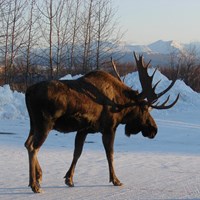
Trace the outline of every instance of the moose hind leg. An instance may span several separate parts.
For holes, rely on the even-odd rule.
[[[30,173],[29,171],[30,175],[30,185],[29,185],[34,193],[41,193],[42,191],[40,187],[40,185],[37,179],[37,156],[39,149],[33,149],[33,150],[29,152],[29,157]]]
[[[37,156],[36,159],[36,182],[38,183],[39,187],[42,182],[42,170],[39,163]]]
[[[83,147],[87,134],[87,132],[82,131],[78,131],[80,132],[77,132],[75,140],[75,146],[73,158],[71,165],[69,169],[64,178],[65,178],[65,184],[69,186],[70,187],[74,187],[73,178],[76,164],[78,160],[81,155]]]
[[[40,187],[40,185],[42,178],[42,171],[38,161],[37,156],[39,150],[41,146],[45,140],[48,134],[48,131],[42,132],[42,134],[40,134],[40,136],[34,132],[34,133],[31,131],[27,140],[25,143],[25,147],[26,147],[28,151],[29,163],[29,185],[34,193],[39,193],[42,191]]]
[[[114,186],[121,186],[123,185],[117,177],[114,170],[114,163],[113,165],[114,160],[113,156],[114,152],[113,147],[114,143],[115,133],[111,131],[112,132],[107,132],[103,134],[102,139],[106,154],[108,163],[109,169],[110,182],[112,182]]]
[[[25,143],[25,147],[27,148],[29,160],[29,186],[32,188],[33,192],[38,193],[40,193],[41,192],[39,183],[38,183],[36,178],[37,174],[37,155],[39,148],[38,150],[33,147],[34,135],[31,133],[30,133],[28,138],[26,142]]]
[[[41,184],[42,180],[42,170],[39,164],[37,157],[36,156],[35,162],[36,178],[36,182],[37,180],[38,184]],[[28,156],[29,154],[29,150],[31,147],[33,140],[33,134],[31,130],[28,138],[25,143],[25,147],[26,147],[28,151]],[[31,184],[31,180],[29,180],[29,187]]]
[[[29,135],[24,145],[26,148],[28,152],[29,164],[29,187],[31,185],[32,179],[30,171],[31,171],[31,167],[30,162],[31,164],[31,160],[30,156],[31,156],[29,152],[31,152],[32,146],[33,137],[33,133],[34,132],[30,131]]]

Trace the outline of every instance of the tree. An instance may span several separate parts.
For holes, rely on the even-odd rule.
[[[76,51],[75,47],[78,40],[77,37],[78,31],[80,27],[79,17],[80,5],[81,5],[80,0],[76,0],[76,3],[74,9],[72,11],[72,38],[70,54],[70,66],[73,70],[76,66],[75,67],[76,63],[75,58],[76,56],[75,49]]]
[[[119,39],[117,24],[115,20],[115,13],[112,7],[111,0],[25,0],[0,0],[0,41],[1,61],[5,67],[5,83],[10,83],[14,81],[13,76],[19,72],[24,74],[24,83],[29,86],[31,79],[31,72],[34,64],[46,70],[46,78],[51,79],[60,77],[60,70],[65,69],[70,71],[82,69],[82,72],[85,73],[92,69],[99,69],[105,61],[109,60],[114,51],[115,45]]]
[[[41,31],[44,42],[42,48],[44,48],[44,46],[48,46],[48,53],[50,73],[49,76],[50,79],[53,79],[54,75],[53,62],[53,42],[54,44],[53,35],[53,20],[57,13],[60,7],[60,4],[62,0],[60,1],[47,0],[43,0],[43,2],[38,2],[38,4],[37,6],[39,11],[40,17],[41,15],[40,19],[39,24],[40,22]]]
[[[114,50],[116,48],[116,44],[119,42],[122,37],[123,33],[120,33],[119,29],[117,27],[117,22],[115,19],[115,14],[112,7],[112,2],[108,0],[99,0],[96,5],[95,13],[96,17],[95,35],[96,41],[96,59],[95,64],[97,69],[101,68],[102,63],[109,57],[110,57],[113,52],[113,48]],[[115,34],[115,31],[117,31],[117,34]]]
[[[89,59],[91,51],[92,34],[94,18],[93,20],[93,0],[87,0],[89,1],[85,1],[84,8],[84,9],[82,12],[82,16],[81,20],[82,28],[81,32],[82,36],[82,67],[83,73],[86,73],[88,71],[89,67]],[[79,42],[81,42],[80,40]]]
[[[1,50],[2,51],[4,55],[5,71],[5,83],[9,83],[12,82],[13,74],[14,76],[15,64],[15,59],[18,54],[23,46],[24,44],[24,40],[26,32],[26,28],[25,24],[24,15],[27,2],[26,0],[15,0],[13,1],[5,1],[3,6],[1,6],[2,14],[1,18],[2,16],[1,26],[4,32],[4,37],[2,42],[4,43],[4,44]]]
[[[95,69],[99,69],[106,60],[110,59],[111,54],[113,54],[116,43],[118,43],[122,36],[122,34],[118,34],[117,25],[115,18],[114,12],[111,1],[107,0],[95,0],[97,1],[89,0],[85,0],[81,14],[82,17],[80,17],[81,21],[81,26],[79,30],[81,30],[79,38],[79,44],[81,44],[79,60],[82,66],[84,74],[87,70]]]
[[[161,69],[163,70],[161,71],[171,79],[177,78],[182,80],[189,86],[196,91],[200,91],[200,80],[198,74],[199,76],[200,67],[198,53],[196,46],[192,44],[189,44],[188,46],[181,51],[174,51],[170,53],[170,67]]]
[[[25,77],[26,76],[25,80],[26,88],[29,84],[30,80],[29,81],[30,77],[29,76],[30,72],[30,68],[32,64],[31,63],[31,53],[34,53],[31,51],[34,45],[35,40],[34,39],[34,31],[36,30],[33,30],[36,19],[34,19],[34,14],[35,2],[36,4],[35,0],[31,0],[30,2],[29,15],[27,22],[28,28],[27,34],[27,38],[26,55],[26,73]]]
[[[56,41],[57,41],[54,45],[54,49],[56,49],[56,51],[54,53],[56,58],[55,61],[57,68],[56,66],[57,75],[57,79],[59,76],[59,70],[69,65],[69,67],[71,67],[70,64],[70,55],[69,57],[70,51],[71,38],[72,32],[71,34],[72,24],[72,19],[73,13],[72,15],[73,9],[74,0],[63,0],[59,2],[61,6],[55,16],[54,20],[54,24],[56,35]],[[64,11],[68,10],[67,11],[67,12]]]
[[[188,84],[193,80],[191,80],[194,67],[196,67],[197,63],[197,53],[196,46],[190,44],[187,48],[185,48],[184,52],[181,53],[181,60],[180,75],[183,80],[186,84]]]

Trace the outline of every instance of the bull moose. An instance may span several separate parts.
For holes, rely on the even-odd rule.
[[[161,104],[156,103],[161,96],[168,92],[175,82],[175,80],[163,91],[157,94],[155,93],[155,89],[158,83],[152,86],[152,82],[155,72],[149,77],[147,70],[149,64],[144,63],[143,56],[139,55],[139,57],[134,53],[140,80],[142,87],[142,92],[136,91],[124,84],[120,79],[119,75],[116,70],[117,78],[107,72],[98,70],[92,71],[76,80],[56,80],[40,82],[28,88],[25,95],[26,103],[30,119],[30,132],[25,144],[28,151],[29,161],[29,185],[36,194],[41,192],[40,186],[42,179],[42,171],[37,156],[39,150],[51,130],[56,130],[60,132],[68,132],[77,131],[75,139],[75,145],[72,163],[64,178],[66,184],[70,187],[74,187],[73,178],[76,164],[81,154],[86,137],[88,133],[100,132],[102,135],[102,140],[106,153],[109,169],[110,182],[115,186],[121,186],[122,184],[115,174],[113,163],[113,156],[114,152],[113,148],[116,128],[121,124],[125,124],[125,134],[128,136],[142,132],[143,137],[154,138],[157,132],[157,126],[150,113],[149,108],[162,109],[168,109],[175,105],[178,100],[179,94],[172,103],[168,104],[169,97]],[[114,70],[116,69],[113,61]]]

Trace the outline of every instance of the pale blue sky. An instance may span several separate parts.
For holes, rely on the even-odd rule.
[[[123,30],[127,30],[124,39],[126,41],[138,44],[148,44],[155,41],[160,39],[165,40],[175,40],[182,43],[188,43],[196,41],[200,41],[200,0],[113,0],[114,6],[117,10],[116,16],[118,17],[118,20]]]

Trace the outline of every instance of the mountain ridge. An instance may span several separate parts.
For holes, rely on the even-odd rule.
[[[119,52],[123,52],[124,56],[121,61],[124,62],[131,62],[133,59],[132,53],[135,52],[139,54],[143,54],[145,58],[145,59],[150,60],[151,58],[153,66],[154,65],[168,65],[170,60],[170,55],[173,54],[180,54],[178,53],[184,54],[189,49],[195,49],[196,53],[200,54],[200,42],[193,42],[185,44],[177,42],[178,41],[172,40],[166,41],[162,40],[158,40],[156,41],[146,45],[130,44],[125,42],[120,44],[122,48]]]
[[[174,40],[165,41],[163,40],[158,40],[156,41],[146,45],[142,44],[141,45],[137,44],[132,44],[126,43],[126,42],[121,45],[124,45],[124,51],[134,51],[142,53],[146,53],[157,54],[155,53],[164,54],[168,54],[172,52],[173,51],[183,51],[185,47],[189,45],[187,44],[183,44],[178,42]],[[200,42],[199,45],[200,47]]]

